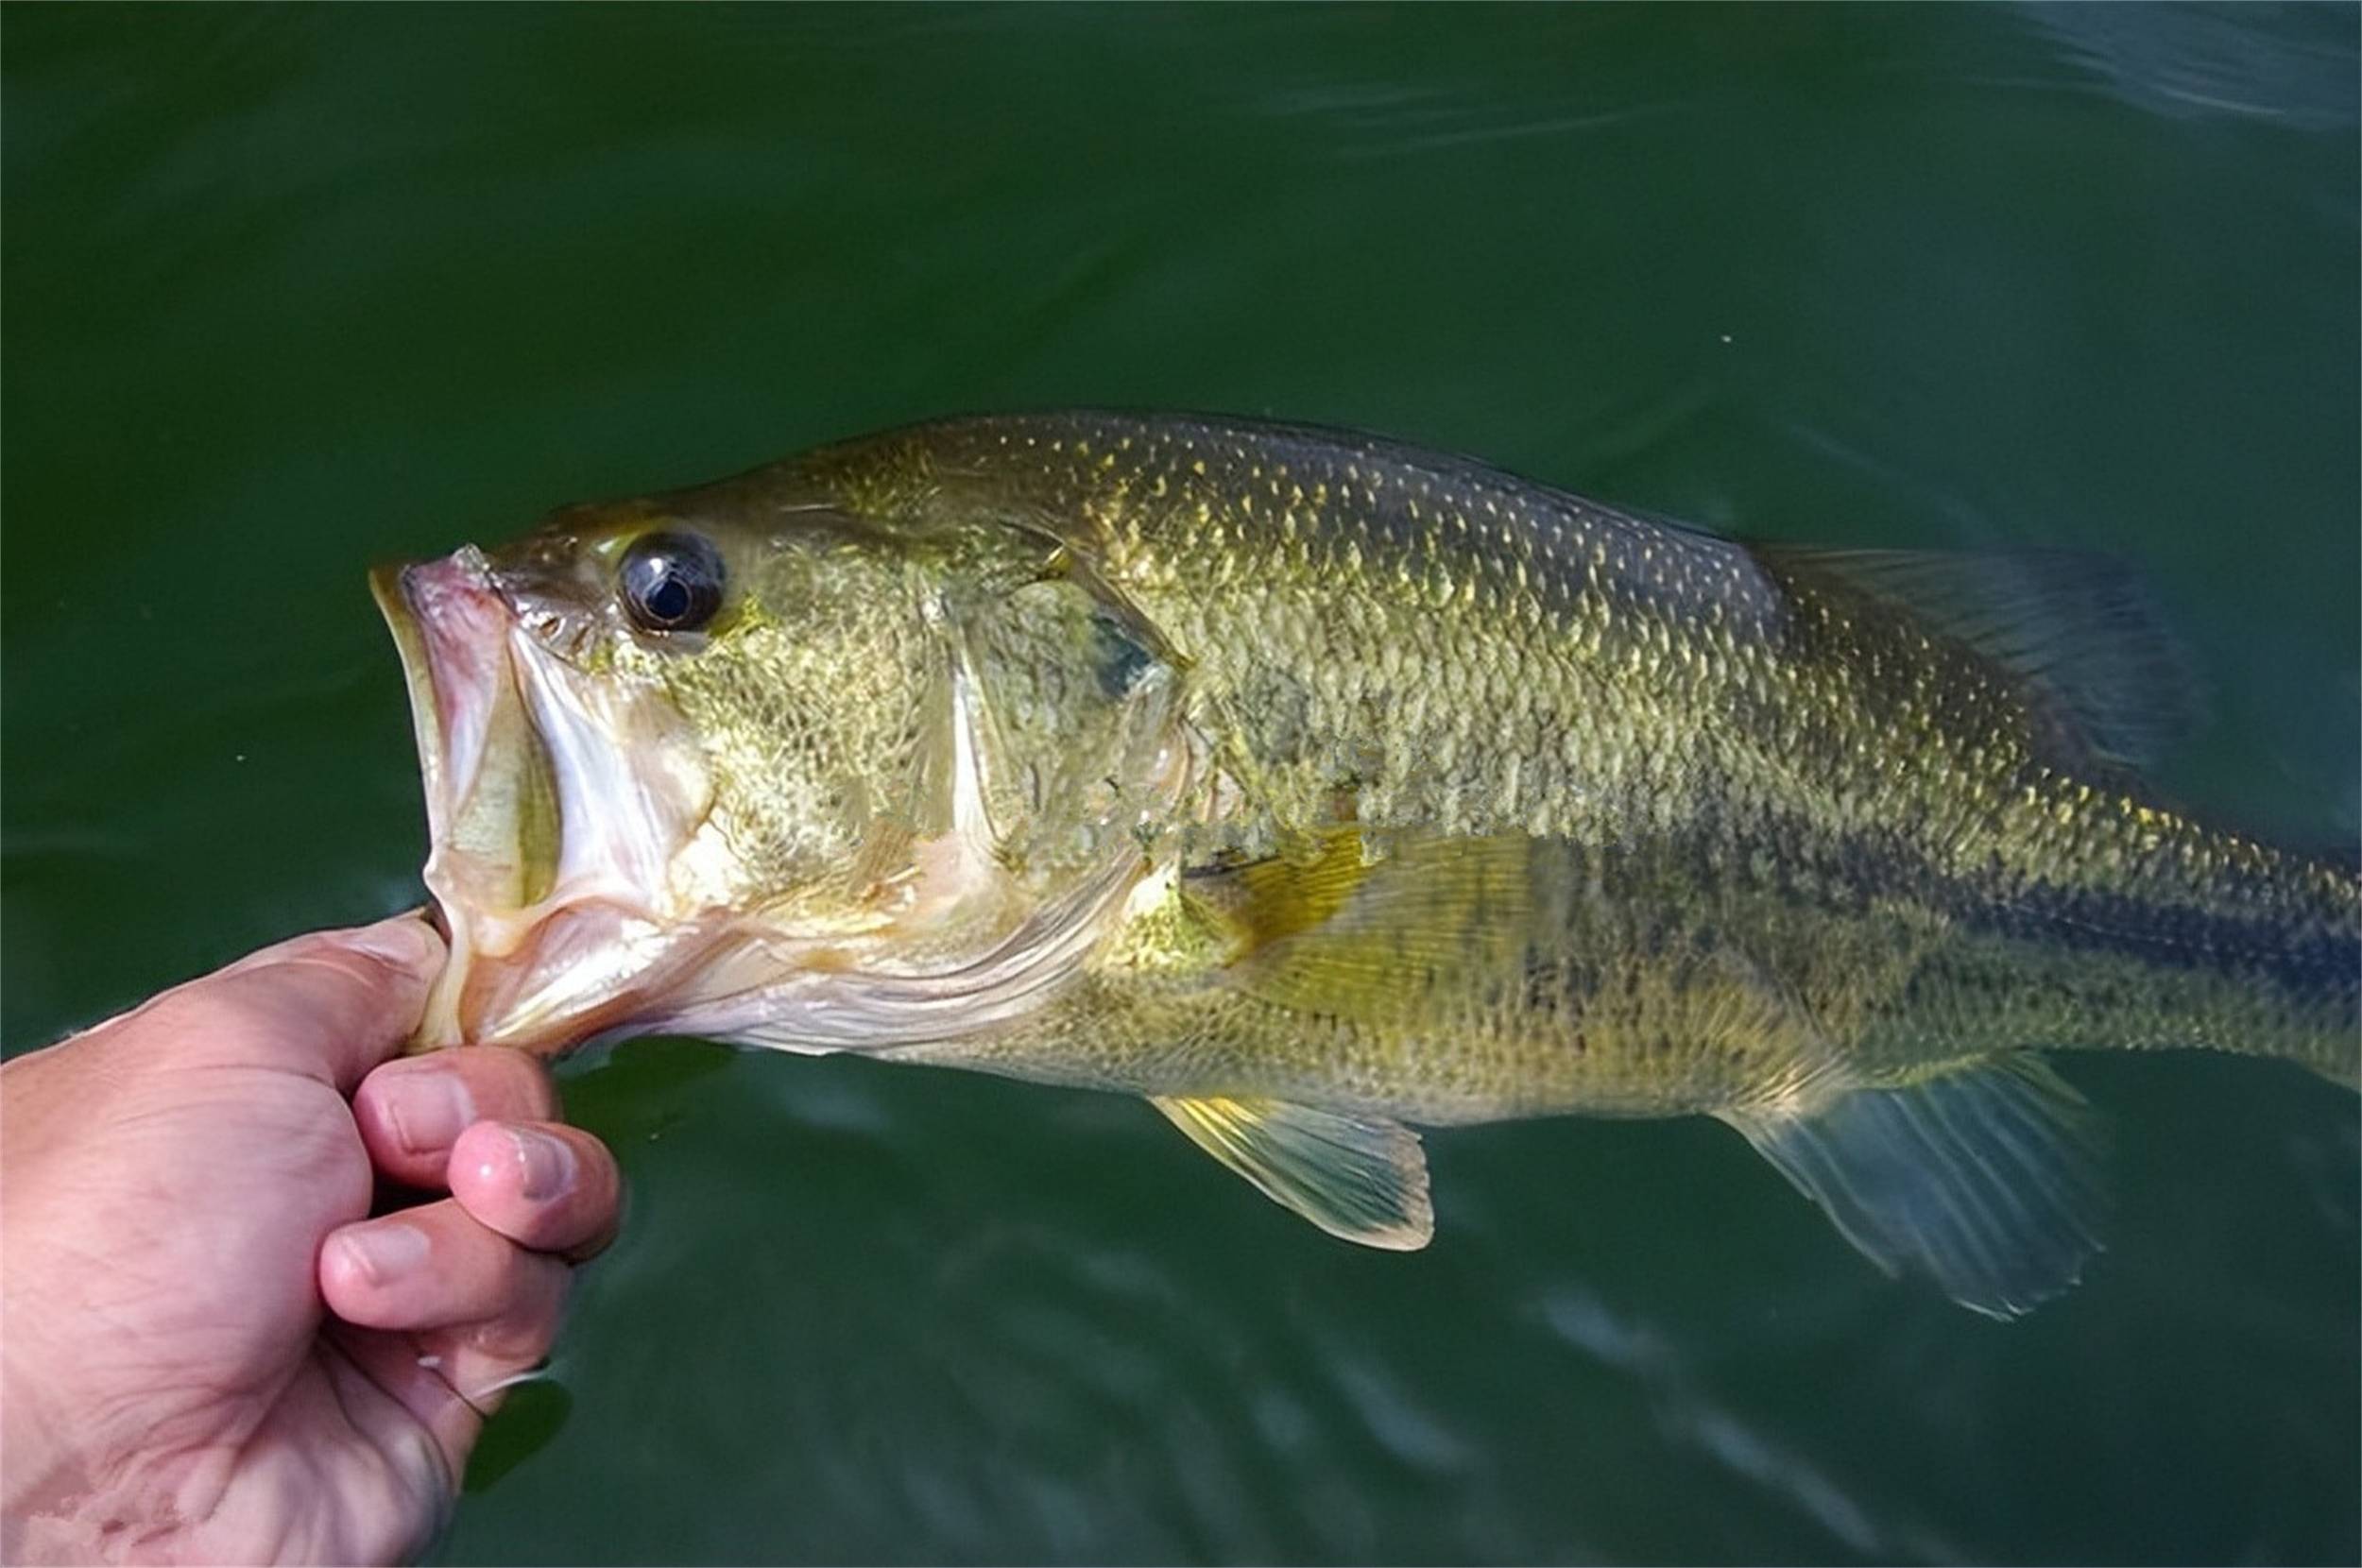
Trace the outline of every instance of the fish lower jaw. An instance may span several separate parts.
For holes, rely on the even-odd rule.
[[[679,970],[662,955],[679,945],[671,934],[681,929],[633,890],[562,888],[526,909],[490,911],[444,897],[441,902],[451,942],[451,958],[430,995],[413,1048],[429,1049],[460,1045],[504,1045],[553,1056],[626,1019],[644,1006],[652,986]]]
[[[749,995],[767,997],[858,969],[873,958],[873,925],[791,931],[727,906],[661,907],[637,888],[602,881],[567,884],[524,910],[487,909],[447,899],[442,905],[453,956],[431,994],[413,1050],[492,1044],[556,1057],[589,1042],[636,1032],[718,1032],[709,1022],[734,1010]]]

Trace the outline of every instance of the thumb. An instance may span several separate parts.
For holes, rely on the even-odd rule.
[[[214,1056],[307,1073],[330,1082],[348,1097],[369,1069],[397,1051],[419,1023],[428,991],[447,954],[442,941],[421,918],[412,912],[366,927],[301,935],[254,953],[221,970],[176,988],[148,1004],[159,1031]]]

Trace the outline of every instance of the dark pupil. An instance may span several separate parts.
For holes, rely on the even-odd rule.
[[[691,590],[676,573],[668,573],[660,578],[644,597],[644,604],[652,619],[668,624],[679,621],[687,615],[692,600]]]
[[[661,533],[643,537],[631,546],[622,564],[621,582],[625,606],[638,623],[649,629],[668,631],[695,630],[709,622],[719,610],[723,595],[723,569],[717,554],[709,541],[695,535]]]

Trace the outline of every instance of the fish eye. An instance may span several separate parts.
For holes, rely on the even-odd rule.
[[[710,541],[696,534],[666,531],[646,535],[631,543],[619,566],[619,586],[625,607],[634,622],[646,630],[665,632],[695,631],[710,623],[722,606],[726,573],[722,560]]]

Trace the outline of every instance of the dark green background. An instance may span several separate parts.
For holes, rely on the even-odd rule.
[[[1750,532],[1881,545],[2072,544],[2144,562],[2188,628],[2217,719],[2164,775],[2198,805],[2298,841],[2353,841],[2358,818],[2356,12],[2352,9],[33,9],[5,14],[5,1038],[23,1049],[272,937],[414,903],[423,837],[397,666],[362,586],[369,562],[508,536],[550,503],[699,480],[873,425],[951,411],[1085,402],[1207,407],[1379,427],[1621,501]],[[1713,1124],[1534,1123],[1433,1137],[1440,1240],[1410,1258],[1351,1251],[1255,1197],[1137,1103],[973,1078],[647,1042],[568,1068],[571,1110],[618,1147],[633,1186],[628,1235],[586,1279],[553,1372],[497,1423],[443,1554],[452,1559],[2353,1559],[2357,1553],[2357,1101],[2290,1070],[2194,1056],[2065,1064],[2118,1120],[2114,1245],[2079,1293],[2011,1327],[1883,1281],[1737,1139]]]

